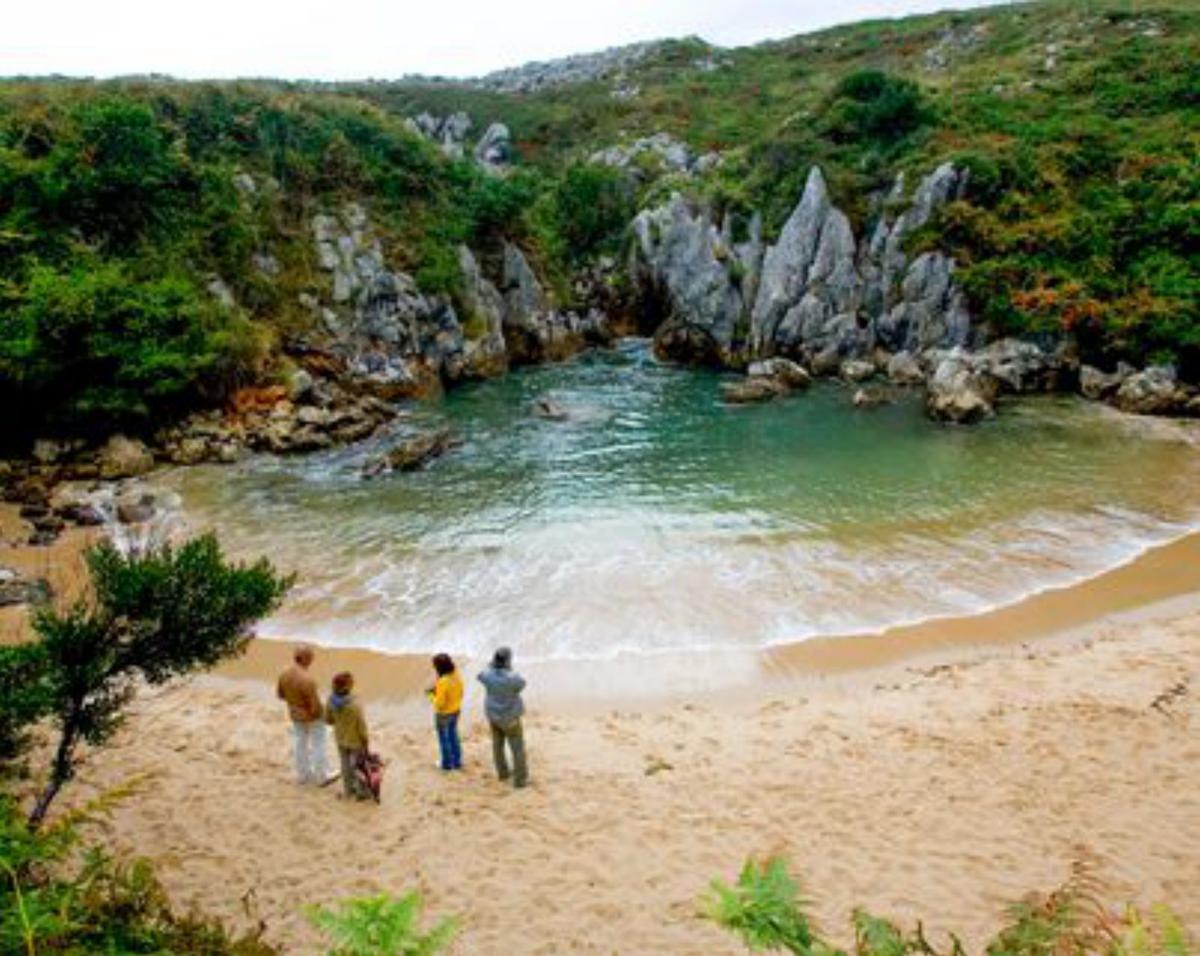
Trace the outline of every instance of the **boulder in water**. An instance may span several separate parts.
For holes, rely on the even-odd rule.
[[[1116,393],[1114,401],[1118,408],[1130,413],[1153,415],[1168,415],[1185,413],[1192,393],[1178,382],[1176,370],[1173,366],[1150,366],[1142,371],[1131,375],[1123,381]]]
[[[532,407],[534,416],[552,421],[566,421],[570,417],[568,411],[562,406],[548,398],[542,397],[535,400]]]
[[[995,382],[987,375],[976,371],[963,355],[952,352],[941,360],[929,381],[926,406],[931,418],[957,424],[968,424],[993,415],[996,390]]]
[[[375,477],[393,471],[408,471],[417,470],[462,443],[450,429],[439,429],[434,431],[416,435],[403,440],[383,454],[373,458],[364,465],[362,473],[365,478]]]
[[[806,369],[796,362],[785,358],[774,357],[751,363],[748,369],[748,375],[753,378],[769,378],[777,380],[792,390],[807,388],[811,383],[811,377]]]
[[[764,402],[809,387],[811,378],[806,370],[796,362],[783,358],[775,357],[751,363],[747,378],[737,382],[726,383],[722,387],[722,397],[728,404],[747,404]]]
[[[143,494],[135,496],[129,496],[116,501],[116,514],[118,521],[122,524],[141,524],[152,520],[156,514],[156,506],[155,499],[152,495]]]
[[[890,357],[887,364],[886,371],[889,380],[897,384],[906,385],[921,384],[925,378],[918,362],[909,351],[900,351]]]
[[[858,408],[870,408],[893,403],[892,396],[883,388],[858,388],[853,395],[853,405]]]
[[[730,404],[751,404],[769,401],[789,393],[790,389],[778,379],[767,377],[749,377],[739,381],[724,383],[721,388],[723,401]]]

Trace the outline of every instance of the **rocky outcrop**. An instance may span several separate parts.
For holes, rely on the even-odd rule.
[[[589,158],[590,163],[608,166],[625,172],[637,179],[643,179],[647,171],[646,166],[658,166],[663,172],[686,175],[701,175],[720,165],[721,157],[718,153],[695,154],[687,144],[664,132],[660,132],[651,136],[639,138],[625,145],[615,145],[593,153]]]
[[[232,463],[253,451],[281,454],[307,453],[362,440],[372,435],[381,426],[396,417],[397,411],[392,404],[369,394],[351,394],[334,380],[318,379],[304,389],[290,393],[284,388],[244,390],[236,394],[226,409],[198,413],[155,435],[162,457],[171,463],[189,465],[205,462]]]
[[[503,333],[510,361],[515,364],[529,364],[562,360],[578,352],[589,344],[607,342],[611,337],[606,316],[595,309],[583,316],[556,308],[520,248],[510,242],[504,245],[502,291],[504,306]]]
[[[508,359],[504,334],[505,300],[495,285],[484,277],[474,256],[467,246],[459,246],[459,263],[463,278],[462,288],[463,318],[463,344],[461,365],[451,369],[453,378],[487,378],[503,374],[508,368]]]
[[[860,383],[874,377],[877,371],[875,363],[861,359],[849,359],[842,363],[839,370],[839,375],[844,381],[852,383]]]
[[[969,355],[957,350],[941,357],[928,381],[926,403],[927,411],[933,419],[958,424],[969,424],[994,414],[994,402],[997,391],[995,381],[975,366]]]
[[[967,177],[950,164],[942,164],[920,182],[907,205],[897,215],[891,211],[903,203],[905,185],[903,176],[898,176],[888,197],[884,201],[869,241],[863,248],[858,267],[863,283],[862,301],[865,309],[876,321],[879,343],[890,351],[920,352],[930,348],[948,348],[967,345],[971,330],[964,296],[952,281],[954,262],[940,252],[925,252],[910,263],[903,247],[912,233],[927,223],[939,207],[962,196]]]
[[[332,281],[332,302],[324,304],[310,297],[307,303],[331,339],[331,350],[345,362],[347,373],[382,397],[393,398],[424,394],[437,388],[442,374],[450,372],[462,350],[462,336],[457,317],[448,300],[422,295],[409,275],[387,269],[378,239],[372,234],[365,209],[351,202],[337,213],[314,216],[312,226],[318,262]]]
[[[665,206],[641,212],[632,223],[636,244],[631,270],[645,297],[659,303],[665,319],[655,333],[655,349],[661,357],[697,365],[729,366],[737,364],[739,359],[735,341],[747,310],[744,286],[757,281],[762,246],[754,235],[744,246],[733,245],[729,228],[717,229],[706,213],[675,193]]]
[[[335,215],[314,216],[313,233],[320,265],[332,279],[331,302],[309,295],[304,301],[328,338],[327,348],[344,366],[343,377],[385,399],[416,397],[439,391],[443,384],[501,375],[509,365],[559,360],[608,337],[606,316],[594,310],[583,316],[557,308],[521,250],[511,243],[504,247],[498,285],[487,277],[471,250],[463,246],[457,251],[461,273],[461,319],[448,297],[422,294],[409,274],[389,269],[363,209],[352,203]]]
[[[145,444],[139,440],[116,434],[111,437],[98,453],[96,459],[99,469],[99,477],[108,480],[140,476],[152,470],[155,463],[153,454]]]
[[[373,478],[395,471],[411,471],[419,469],[461,444],[460,440],[450,429],[440,429],[435,431],[415,435],[404,439],[384,453],[369,460],[363,467],[362,474],[364,478]]]
[[[889,380],[897,384],[906,385],[916,385],[924,382],[925,376],[919,363],[909,351],[901,351],[889,357],[886,367],[886,374]]]
[[[406,124],[412,132],[429,140],[437,145],[444,155],[452,159],[462,159],[468,152],[467,138],[473,124],[469,115],[460,111],[445,117],[439,117],[426,112],[406,120]],[[501,173],[507,170],[511,162],[513,150],[510,131],[503,122],[492,122],[470,151],[475,162],[487,172]]]
[[[424,112],[406,121],[410,130],[436,143],[445,155],[456,160],[464,155],[464,145],[467,134],[472,126],[472,119],[464,112],[457,112],[445,117],[440,117]]]
[[[1106,400],[1114,396],[1127,378],[1134,374],[1135,370],[1130,366],[1122,362],[1113,373],[1106,373],[1092,366],[1084,364],[1079,369],[1080,393],[1085,397],[1092,400]]]
[[[551,87],[600,80],[636,65],[659,50],[662,42],[652,41],[629,45],[547,61],[534,62],[493,72],[481,77],[466,81],[469,86],[505,93],[527,93]]]
[[[879,200],[869,240],[857,243],[848,217],[833,204],[821,169],[811,169],[802,196],[774,243],[764,248],[756,223],[749,242],[735,247],[727,219],[718,229],[705,209],[676,194],[660,208],[641,211],[632,224],[637,249],[631,269],[642,297],[643,310],[661,317],[654,337],[659,355],[686,362],[736,368],[759,357],[793,357],[814,373],[859,382],[883,372],[896,384],[919,384],[940,375],[930,386],[930,414],[958,422],[988,415],[997,393],[1072,389],[1078,382],[1078,363],[1061,342],[1036,343],[1006,339],[988,344],[985,329],[972,323],[964,293],[954,280],[955,262],[939,250],[927,250],[911,258],[905,250],[913,233],[927,224],[941,206],[961,198],[968,176],[946,163],[925,177],[907,200],[903,177],[898,177],[890,193]],[[733,389],[749,398],[765,397],[768,387],[758,384]],[[957,364],[941,367],[948,351],[958,354]]]
[[[1200,411],[1194,401],[1197,394],[1196,389],[1179,382],[1174,366],[1150,366],[1126,377],[1116,392],[1113,401],[1119,409],[1130,413],[1153,415],[1197,415]]]
[[[507,126],[499,122],[494,122],[487,129],[476,145],[473,155],[477,164],[489,171],[500,172],[507,168],[512,158],[511,134]]]
[[[960,196],[966,177],[947,164],[924,179],[906,204],[902,179],[898,180],[865,246],[859,247],[848,217],[833,204],[821,169],[811,169],[802,195],[775,243],[764,249],[756,222],[747,243],[734,247],[728,220],[718,229],[706,212],[676,194],[665,206],[641,212],[632,224],[638,251],[634,272],[647,292],[665,303],[660,352],[686,361],[735,366],[752,358],[776,355],[799,359],[820,374],[835,374],[846,361],[871,359],[878,347],[914,355],[930,350],[977,344],[963,294],[953,281],[954,262],[940,252],[928,252],[909,262],[903,247],[909,235],[927,222],[939,206]]]
[[[848,218],[831,204],[823,174],[816,166],[810,172],[801,201],[786,222],[776,243],[765,252],[751,319],[751,348],[755,354],[780,354],[810,357],[833,346],[842,355],[861,354],[872,346],[869,329],[864,337],[857,316],[861,285],[854,267],[855,242]]]
[[[811,382],[810,374],[800,365],[785,358],[771,358],[751,363],[747,370],[747,377],[739,381],[722,384],[722,399],[729,404],[748,404],[765,402],[807,388]]]
[[[1013,338],[1003,338],[975,351],[973,358],[976,367],[986,371],[996,382],[1000,390],[1014,394],[1068,390],[1074,387],[1078,376],[1077,363],[1062,343],[1052,351],[1046,351],[1034,343]]]

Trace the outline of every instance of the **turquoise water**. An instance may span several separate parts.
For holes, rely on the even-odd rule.
[[[237,465],[180,469],[163,479],[179,495],[190,527],[214,527],[237,555],[265,554],[301,575],[297,591],[266,631],[331,643],[401,651],[481,653],[501,641],[519,645],[527,659],[599,658],[713,647],[756,647],[820,634],[860,632],[935,616],[978,611],[1094,575],[1190,528],[1200,513],[1200,455],[1171,424],[1135,422],[1070,398],[1010,402],[996,421],[968,430],[928,423],[915,396],[870,411],[853,408],[850,389],[831,382],[770,406],[728,407],[719,402],[720,375],[659,365],[642,341],[630,340],[566,364],[532,369],[456,391],[440,403],[409,411],[396,431],[450,424],[464,445],[424,471],[363,482],[358,469],[395,434],[358,447],[299,459],[256,458]],[[568,410],[565,423],[537,418],[530,406],[545,396]]]

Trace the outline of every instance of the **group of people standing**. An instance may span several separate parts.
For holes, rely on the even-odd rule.
[[[354,676],[347,671],[334,675],[328,699],[323,704],[317,684],[310,671],[316,652],[309,646],[299,646],[293,654],[293,664],[278,677],[277,696],[286,703],[292,725],[295,771],[298,784],[324,786],[337,778],[329,776],[326,761],[327,728],[332,726],[340,763],[340,773],[345,797],[364,801],[373,795],[360,770],[370,762],[370,736],[364,710],[354,691]],[[522,723],[524,678],[513,670],[511,649],[504,647],[497,649],[488,666],[477,677],[486,689],[485,712],[491,732],[495,770],[500,781],[511,780],[517,789],[528,785],[528,768]],[[441,769],[447,773],[463,769],[463,759],[459,726],[464,694],[463,680],[451,656],[440,652],[431,659],[436,680],[426,691],[434,711]]]

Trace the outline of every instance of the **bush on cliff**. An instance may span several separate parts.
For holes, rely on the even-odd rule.
[[[33,266],[17,307],[0,317],[0,373],[23,404],[39,409],[45,421],[78,430],[92,428],[144,428],[202,401],[220,400],[225,394],[254,375],[268,349],[268,337],[235,309],[224,307],[182,274],[139,280],[119,263],[84,260],[65,272],[46,265]]]
[[[916,84],[910,80],[878,70],[861,70],[845,76],[837,85],[822,122],[823,133],[835,142],[881,149],[893,146],[932,120],[932,116]]]

